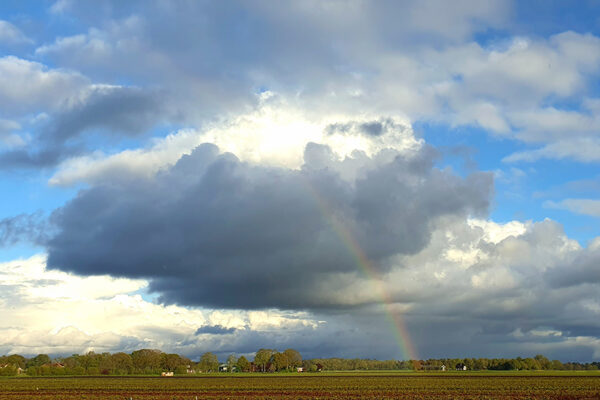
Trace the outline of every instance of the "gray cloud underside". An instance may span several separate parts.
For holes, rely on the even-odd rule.
[[[86,131],[94,129],[102,129],[113,134],[118,133],[130,136],[142,133],[154,125],[160,116],[163,107],[160,98],[160,93],[129,87],[99,87],[94,89],[82,100],[76,102],[58,115],[46,129],[45,135],[49,135],[52,141],[65,141]]]
[[[358,133],[367,136],[382,136],[391,130],[398,129],[402,130],[402,127],[398,126],[393,120],[389,119],[381,118],[382,119],[358,123],[354,122],[336,123],[328,125],[325,129],[328,134],[348,134],[357,132]]]
[[[88,152],[88,148],[86,134],[95,133],[110,137],[117,141],[121,138],[144,134],[151,128],[166,119],[167,112],[160,93],[131,87],[101,87],[90,88],[79,98],[69,99],[59,111],[51,115],[48,121],[37,132],[36,140],[31,146],[0,152],[0,168],[50,167],[70,157]]]
[[[417,253],[427,244],[438,217],[486,213],[492,184],[491,174],[478,173],[462,178],[432,166],[436,154],[426,148],[411,158],[392,152],[382,152],[372,160],[365,156],[350,160],[336,161],[327,147],[314,144],[307,146],[303,170],[263,167],[241,162],[231,154],[220,154],[214,145],[204,144],[153,179],[117,184],[96,186],[84,191],[52,216],[59,233],[48,242],[48,266],[85,275],[103,274],[151,279],[151,290],[160,293],[163,302],[229,308],[254,308],[275,307],[283,309],[335,307],[344,306],[348,302],[342,286],[338,295],[329,283],[359,273],[355,255],[340,233],[343,229],[354,237],[377,269],[384,271],[389,267],[387,260],[394,255]],[[370,164],[354,181],[341,180],[339,171],[349,162]]]
[[[195,333],[197,335],[206,334],[217,335],[230,334],[235,332],[237,328],[230,328],[224,327],[220,325],[216,325],[212,326],[208,325],[197,329]]]

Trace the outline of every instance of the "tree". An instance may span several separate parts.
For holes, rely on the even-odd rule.
[[[276,351],[271,349],[259,349],[256,353],[255,355],[254,362],[256,365],[260,366],[262,372],[266,371],[267,364],[271,361],[271,358]]]
[[[35,357],[27,361],[26,364],[27,367],[34,366],[41,366],[45,364],[47,364],[51,362],[51,360],[49,356],[45,354],[40,354]]]
[[[168,371],[175,371],[176,368],[181,365],[189,365],[189,363],[183,358],[177,354],[167,354],[163,353],[161,356],[161,368]]]
[[[133,371],[133,361],[130,355],[123,352],[119,352],[111,355],[111,363],[113,368],[113,372],[120,375],[131,374]]]
[[[240,356],[237,361],[236,364],[237,370],[241,372],[246,372],[249,370],[250,364],[250,363],[244,356]]]
[[[234,368],[236,364],[236,358],[234,354],[230,354],[232,355],[229,355],[226,362],[228,369],[229,372],[233,372]]]
[[[553,360],[551,363],[551,369],[556,370],[560,370],[564,369],[563,363],[558,360]]]
[[[174,373],[177,375],[184,375],[188,373],[187,371],[188,371],[187,367],[183,365],[180,365],[176,367]]]
[[[198,364],[200,368],[203,372],[209,372],[216,371],[218,370],[219,362],[217,356],[210,352],[207,352],[202,355]]]
[[[17,375],[17,367],[13,365],[7,365],[9,366],[1,367],[0,368],[0,376],[13,376]]]
[[[552,364],[550,360],[544,356],[540,354],[539,354],[534,357],[534,358],[539,364],[540,368],[545,370],[550,369]]]
[[[115,366],[113,362],[113,360],[110,354],[110,353],[105,352],[100,355],[100,361],[98,367],[99,365],[100,373],[103,375],[108,375],[113,374],[115,370]]]
[[[26,364],[26,358],[22,356],[17,354],[13,354],[6,357],[5,363],[12,365],[18,368],[25,368]]]
[[[290,363],[285,353],[281,353],[277,352],[272,357],[272,365],[274,369],[279,371],[280,370],[288,369]]]
[[[137,372],[146,373],[156,373],[160,371],[162,357],[161,356],[162,352],[159,350],[145,349],[134,351],[131,355],[134,367]]]
[[[297,350],[293,349],[289,348],[291,349],[287,349],[282,353],[284,353],[289,363],[286,367],[286,369],[295,368],[300,367],[302,364],[302,358],[300,354]]]

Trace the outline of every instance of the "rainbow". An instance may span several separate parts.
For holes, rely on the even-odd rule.
[[[349,230],[338,220],[330,209],[327,203],[306,179],[302,179],[307,187],[308,191],[316,201],[319,210],[332,228],[333,232],[337,235],[354,259],[358,267],[375,287],[385,311],[386,318],[389,322],[401,353],[405,359],[414,361],[418,360],[416,349],[412,342],[408,331],[400,313],[393,309],[394,302],[384,285],[382,279],[370,260],[368,258],[360,245]]]

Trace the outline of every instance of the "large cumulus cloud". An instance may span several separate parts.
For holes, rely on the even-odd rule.
[[[175,165],[148,179],[94,186],[84,191],[53,215],[53,221],[59,232],[48,242],[48,266],[85,275],[105,274],[151,280],[150,289],[160,293],[163,302],[229,308],[327,308],[363,303],[344,290],[344,282],[352,283],[358,272],[354,251],[340,233],[343,229],[357,242],[377,269],[387,271],[391,257],[400,254],[415,254],[427,245],[437,220],[445,216],[463,216],[486,213],[492,184],[491,175],[478,172],[464,178],[434,167],[435,153],[427,146],[411,155],[403,155],[393,150],[383,151],[371,157],[359,153],[339,161],[325,145],[307,145],[304,166],[299,170],[268,167],[242,162],[230,153],[220,154],[217,146],[205,144],[180,159]]]

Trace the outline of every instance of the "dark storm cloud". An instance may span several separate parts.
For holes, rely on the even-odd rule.
[[[218,335],[227,334],[231,334],[235,332],[237,328],[227,328],[220,325],[216,325],[212,326],[204,326],[196,330],[195,335],[207,334]]]
[[[59,112],[49,116],[49,120],[45,124],[38,132],[38,136],[30,147],[6,151],[0,154],[0,168],[29,167],[50,167],[69,157],[79,155],[86,152],[87,147],[84,135],[91,132],[115,138],[133,136],[142,134],[166,118],[166,112],[159,92],[151,91],[128,87],[101,87],[92,88],[78,99],[70,99]]]
[[[433,167],[433,155],[427,149],[409,158],[402,156],[374,158],[362,177],[352,182],[344,181],[333,168],[317,168],[310,164],[311,152],[327,148],[319,145],[307,146],[306,163],[302,170],[264,167],[241,162],[231,154],[219,154],[217,147],[206,143],[154,178],[126,184],[99,185],[83,191],[73,200],[52,216],[58,232],[48,243],[48,266],[85,275],[103,274],[151,279],[151,290],[160,293],[162,302],[246,309],[270,307],[286,309],[335,307],[344,306],[343,294],[333,294],[327,282],[342,274],[351,274],[357,271],[355,256],[336,230],[341,226],[352,235],[379,269],[385,268],[385,260],[392,255],[416,253],[427,244],[436,219],[443,216],[482,213],[487,209],[492,182],[490,174],[478,173],[462,178]],[[331,160],[329,166],[341,166],[342,162]]]
[[[45,230],[47,227],[45,217],[40,213],[35,213],[31,214],[21,214],[16,216],[0,219],[0,248],[6,246],[10,246],[20,242],[40,243],[44,241]]]

